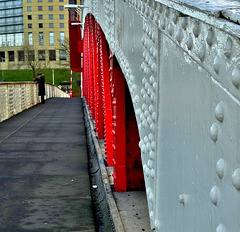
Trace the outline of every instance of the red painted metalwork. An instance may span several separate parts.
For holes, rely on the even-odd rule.
[[[104,138],[107,164],[114,167],[114,186],[117,191],[124,191],[144,188],[143,174],[141,164],[140,150],[138,146],[139,140],[138,130],[131,98],[124,76],[116,59],[111,53],[103,32],[92,15],[88,15],[85,20],[85,24],[83,48],[83,65],[84,69],[83,76],[83,95],[86,99],[93,119],[95,119],[96,130],[100,139]],[[108,53],[110,51],[110,57]]]
[[[70,8],[69,11],[69,38],[70,58],[70,64],[71,70],[79,72],[81,72],[83,71],[82,62],[82,58],[81,60],[83,49],[81,37],[81,28],[78,14],[77,13],[74,8]]]
[[[117,191],[127,191],[126,178],[126,147],[125,140],[126,142],[125,123],[125,81],[124,76],[118,64],[115,59],[114,60],[111,54],[110,59],[110,66],[111,88],[112,104],[112,108],[113,140],[113,145],[114,167],[114,175],[113,173],[114,181],[114,186]]]
[[[127,189],[130,190],[141,190],[145,189],[144,179],[142,165],[141,156],[141,152],[139,146],[140,139],[137,124],[134,110],[133,105],[127,84],[124,85],[126,85],[125,92],[125,107],[126,117],[125,121],[126,125],[125,124],[126,132],[126,164],[127,178],[126,183],[127,181]]]
[[[83,95],[86,99],[90,109],[92,118],[96,120],[96,130],[100,139],[104,138],[106,151],[106,160],[109,166],[113,166],[113,152],[112,145],[113,141],[112,126],[112,114],[111,101],[109,79],[108,66],[108,62],[107,43],[104,35],[101,29],[94,19],[92,15],[88,15],[85,20],[84,41],[84,61],[83,84]]]

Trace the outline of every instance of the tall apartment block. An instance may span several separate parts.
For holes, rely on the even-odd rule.
[[[69,0],[0,0],[0,70],[15,69],[30,69],[32,64],[39,68],[58,68],[69,67],[69,57],[68,40],[69,36],[68,27],[68,10],[64,8],[64,5],[69,4]]]

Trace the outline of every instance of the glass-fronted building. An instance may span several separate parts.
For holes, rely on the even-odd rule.
[[[56,68],[69,67],[68,48],[68,10],[64,8],[64,5],[69,4],[69,0],[7,0],[0,0],[0,69],[4,70],[9,69],[30,69],[34,61],[34,65],[44,68]]]

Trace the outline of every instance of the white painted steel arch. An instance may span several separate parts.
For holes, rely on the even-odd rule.
[[[225,1],[219,0],[212,3],[204,1],[154,0],[93,0],[84,2],[88,7],[83,9],[83,19],[88,13],[92,13],[101,26],[111,49],[118,60],[127,81],[133,101],[141,140],[140,142],[151,226],[158,231],[170,232],[175,231],[189,232],[216,231],[240,231],[240,142],[240,123],[239,119],[240,111],[240,45],[239,41],[240,33],[239,19],[238,14],[234,14],[233,8],[239,8],[239,1]]]

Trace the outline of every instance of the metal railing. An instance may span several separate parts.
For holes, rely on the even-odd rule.
[[[37,83],[27,82],[3,82],[5,83],[0,83],[0,122],[1,122],[39,103],[40,103],[40,96],[38,96],[38,87]],[[69,95],[65,93],[56,86],[51,84],[45,84],[45,88],[46,94],[45,99],[56,97],[69,97]]]

